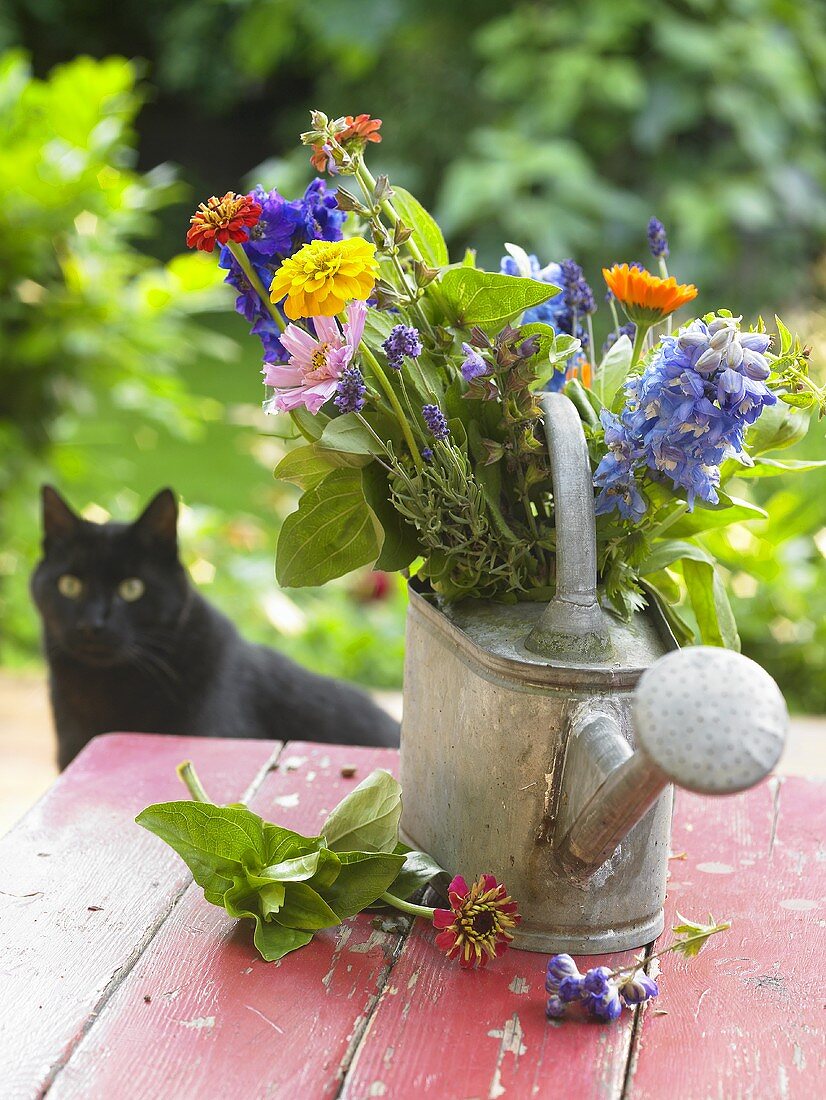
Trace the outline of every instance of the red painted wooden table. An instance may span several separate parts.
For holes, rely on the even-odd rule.
[[[146,803],[184,796],[174,766],[190,757],[216,801],[246,800],[256,812],[309,834],[343,794],[376,766],[396,769],[396,752],[313,745],[111,734],[92,743],[16,828],[0,842],[0,1097],[147,1100],[294,1098],[528,1098],[788,1098],[824,1096],[823,891],[826,869],[822,783],[776,777],[741,797],[714,800],[678,795],[667,915],[732,917],[735,925],[690,963],[669,955],[663,963],[660,999],[613,1026],[574,1020],[552,1025],[544,1021],[543,955],[511,951],[486,972],[463,972],[446,962],[421,920],[409,933],[378,931],[367,914],[318,935],[311,945],[273,965],[259,960],[249,930],[205,902],[180,859],[132,820]],[[358,769],[352,778],[340,774],[348,763]]]

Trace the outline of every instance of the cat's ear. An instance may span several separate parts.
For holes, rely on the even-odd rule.
[[[49,485],[43,485],[41,489],[42,513],[42,523],[44,547],[53,542],[71,538],[77,531],[82,521],[80,517],[75,513],[55,488]]]
[[[147,544],[172,555],[177,555],[177,526],[178,508],[175,496],[171,489],[165,488],[156,494],[133,525],[133,529]]]

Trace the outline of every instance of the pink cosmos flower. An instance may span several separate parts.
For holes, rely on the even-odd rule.
[[[290,356],[287,364],[265,363],[262,371],[266,385],[274,387],[276,392],[263,404],[266,412],[288,411],[303,406],[314,416],[334,394],[344,369],[351,363],[363,334],[367,309],[366,302],[357,300],[349,303],[346,308],[347,319],[342,330],[334,317],[318,316],[310,319],[316,334],[315,338],[292,322],[280,336],[280,341]]]
[[[467,969],[486,966],[487,962],[503,954],[513,939],[512,929],[521,921],[517,904],[508,894],[506,887],[489,874],[483,874],[470,887],[461,875],[454,878],[448,887],[450,910],[435,909],[433,919],[434,927],[440,931],[435,940],[436,945],[452,959],[458,959],[460,967]]]

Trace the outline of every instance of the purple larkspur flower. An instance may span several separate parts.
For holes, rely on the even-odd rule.
[[[545,988],[549,994],[554,994],[558,991],[560,983],[567,978],[573,978],[580,979],[582,976],[574,960],[569,954],[561,953],[551,957],[546,965]]]
[[[562,1018],[565,1014],[567,1005],[557,995],[551,995],[546,1002],[546,1017],[551,1020]]]
[[[435,440],[442,441],[448,438],[449,434],[449,430],[445,416],[439,407],[434,404],[425,404],[422,409],[422,415],[426,425]]]
[[[647,232],[649,246],[652,256],[657,259],[661,258],[666,259],[669,255],[669,249],[667,236],[665,228],[662,222],[658,218],[652,216],[649,222]]]

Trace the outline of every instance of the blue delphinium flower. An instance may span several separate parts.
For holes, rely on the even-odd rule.
[[[274,189],[267,192],[260,184],[250,194],[263,210],[258,222],[249,232],[249,238],[244,248],[253,260],[258,257],[268,261],[274,257],[287,255],[292,251],[293,239],[301,220],[301,212],[300,203],[288,201]]]
[[[360,412],[365,403],[366,386],[361,372],[355,365],[345,367],[338,382],[334,399],[334,403],[341,413]]]
[[[423,351],[419,331],[414,327],[397,324],[391,331],[387,339],[383,342],[382,346],[387,356],[388,364],[392,369],[401,370],[405,358],[418,358]]]
[[[657,479],[669,479],[676,488],[684,488],[690,509],[696,497],[713,504],[718,502],[719,466],[726,457],[743,454],[744,430],[758,418],[763,409],[778,400],[765,384],[771,370],[764,355],[770,339],[760,333],[741,333],[736,318],[717,317],[709,323],[697,319],[674,336],[663,336],[641,375],[626,383],[626,404],[620,417],[603,418],[608,452],[599,464],[594,481],[602,491],[596,500],[599,514],[617,509],[625,518],[635,519],[645,511],[645,501],[638,498],[635,479],[645,472]]]
[[[301,246],[314,240],[337,241],[342,239],[342,226],[347,214],[338,208],[335,190],[328,190],[326,182],[318,177],[309,184],[303,197],[295,204],[299,211],[299,222],[298,231],[292,242],[292,251]]]
[[[440,441],[447,439],[449,435],[449,430],[445,416],[437,405],[433,404],[428,404],[423,406],[422,411],[422,415],[425,422],[434,439]]]
[[[489,373],[491,369],[490,365],[486,361],[476,350],[467,343],[462,343],[462,350],[465,357],[461,366],[461,372],[465,381],[469,383],[475,379],[483,376]]]
[[[667,259],[669,255],[669,249],[667,235],[663,223],[656,218],[652,216],[649,222],[647,232],[649,245],[652,256],[657,259],[661,258]]]

